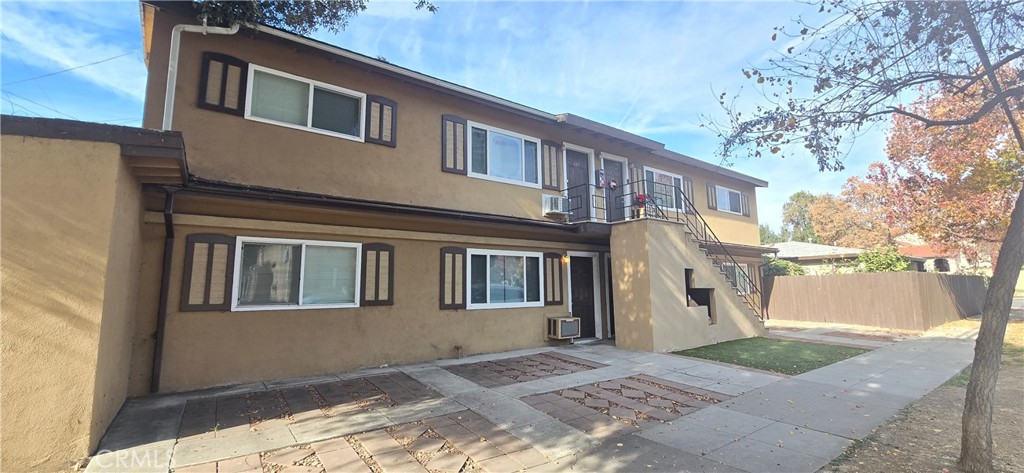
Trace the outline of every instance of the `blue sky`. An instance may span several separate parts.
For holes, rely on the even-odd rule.
[[[342,34],[316,33],[315,38],[402,66],[554,113],[570,112],[663,142],[669,149],[716,163],[717,136],[699,126],[702,114],[722,117],[715,93],[737,91],[748,82],[740,69],[763,62],[787,45],[770,41],[774,26],[787,25],[807,7],[791,1],[730,2],[708,1],[620,2],[513,2],[495,1],[435,2],[441,9],[434,15],[412,8],[413,1],[370,1],[370,9],[354,19]],[[142,51],[138,2],[128,1],[87,2],[0,1],[0,76],[3,114],[68,118],[136,126],[141,122],[146,72]],[[884,130],[877,129],[860,138],[847,159],[844,173],[819,173],[811,157],[734,159],[726,163],[734,169],[769,181],[769,188],[757,191],[760,222],[779,228],[782,205],[794,191],[837,192],[848,177],[863,174],[870,162],[884,159]]]

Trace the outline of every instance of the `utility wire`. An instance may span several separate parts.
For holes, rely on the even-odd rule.
[[[50,107],[44,105],[27,98],[14,93],[8,90],[4,89],[0,89],[4,93],[16,97],[20,99],[44,108],[51,111],[75,120],[80,120],[75,117]]]
[[[41,75],[12,82],[1,84],[7,86],[35,80],[60,74],[82,68],[99,64],[132,54],[138,51],[136,48],[135,50],[129,51],[122,54],[101,60],[87,64],[82,65],[69,68],[59,71]]]

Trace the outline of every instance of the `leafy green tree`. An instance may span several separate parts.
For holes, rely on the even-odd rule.
[[[811,154],[821,170],[841,170],[851,142],[871,125],[899,115],[919,122],[926,128],[951,128],[971,125],[992,114],[1004,115],[1017,149],[1024,149],[1021,112],[1024,103],[1024,74],[1005,74],[1007,69],[1018,69],[1024,56],[1024,2],[1017,0],[905,1],[878,0],[812,0],[819,8],[817,16],[795,19],[795,28],[777,27],[770,40],[784,39],[778,55],[765,66],[743,71],[763,102],[748,108],[749,100],[719,97],[728,117],[724,122],[705,123],[722,137],[721,156],[731,157],[746,151],[749,156]],[[1024,261],[1024,176],[1017,175],[1014,202],[986,298],[964,410],[960,465],[968,473],[993,471],[991,424],[1004,337],[1017,275]],[[963,104],[953,117],[902,106],[906,94],[928,89]]]
[[[367,8],[368,0],[291,0],[287,1],[265,0],[248,0],[226,1],[194,0],[193,3],[199,19],[205,18],[210,25],[263,24],[288,30],[301,35],[306,35],[320,28],[336,33],[345,29],[349,20]],[[415,8],[435,12],[438,8],[429,0],[414,0]]]
[[[900,255],[896,247],[884,247],[874,250],[869,250],[859,254],[854,261],[857,265],[857,272],[865,272],[869,273],[882,272],[898,272],[907,271],[910,265],[910,260],[905,257]]]
[[[769,245],[786,241],[783,236],[776,232],[771,229],[769,225],[765,224],[759,224],[760,240],[761,245]]]
[[[788,237],[788,240],[802,242],[816,242],[816,237],[814,231],[814,226],[809,212],[809,208],[818,197],[808,191],[800,191],[790,196],[789,200],[783,205],[783,209],[782,234]]]
[[[776,258],[768,258],[762,266],[762,271],[764,276],[799,276],[806,275],[806,270],[801,266],[793,262]]]

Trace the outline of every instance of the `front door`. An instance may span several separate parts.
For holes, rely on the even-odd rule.
[[[625,183],[625,163],[618,161],[606,159],[602,159],[602,166],[605,172],[607,184],[606,190],[607,220],[611,222],[624,220],[626,204],[623,191]],[[616,186],[613,190],[611,184],[614,180]]]
[[[568,195],[570,212],[569,221],[589,220],[591,205],[590,198],[589,155],[575,150],[566,149],[566,175],[568,183]]]
[[[571,256],[570,261],[570,276],[571,310],[572,316],[580,319],[580,338],[596,338],[596,313],[594,301],[594,273],[593,258],[588,256]]]

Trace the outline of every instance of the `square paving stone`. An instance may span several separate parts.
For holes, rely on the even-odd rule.
[[[339,473],[361,471],[365,471],[369,469],[365,463],[353,449],[349,448],[346,450],[334,450],[323,452],[317,452],[317,456],[320,460],[321,464],[327,473]]]
[[[664,399],[653,398],[647,401],[648,404],[655,407],[668,408],[674,408],[674,402]]]
[[[532,448],[528,448],[523,450],[518,451],[508,454],[511,458],[526,468],[530,468],[549,462],[548,458],[538,451]]]
[[[427,468],[430,470],[436,470],[448,472],[459,472],[468,459],[467,455],[452,453],[441,453],[432,458],[427,464]]]
[[[424,437],[418,439],[409,446],[408,450],[415,452],[419,452],[434,453],[441,449],[445,443],[445,439],[437,439]]]
[[[626,397],[633,398],[641,399],[647,397],[644,393],[640,391],[628,389],[622,389],[622,395]]]
[[[404,450],[399,450],[373,455],[373,459],[378,463],[385,472],[424,472],[426,471],[419,462]]]
[[[840,455],[852,442],[846,438],[784,423],[777,422],[748,436],[749,438],[806,454],[823,458],[830,459]]]
[[[478,462],[477,465],[485,471],[496,473],[501,473],[517,471],[523,469],[523,466],[508,456],[504,455]]]
[[[609,415],[620,419],[635,420],[636,418],[636,414],[634,410],[620,407],[611,407],[609,410]]]
[[[290,466],[300,461],[313,454],[313,450],[307,449],[290,448],[280,450],[264,457],[264,461],[284,466]]]
[[[398,429],[391,433],[394,438],[410,438],[415,439],[419,437],[427,430],[427,426],[416,424],[409,424]]]
[[[730,444],[715,451],[707,456],[711,459],[735,467],[750,471],[795,473],[802,472],[814,472],[829,462],[828,460],[746,438]]]
[[[599,399],[587,398],[584,402],[584,406],[595,408],[609,408],[609,402],[603,399]]]
[[[262,471],[262,467],[258,453],[246,456],[217,462],[217,471],[227,473],[238,473],[256,471]]]
[[[561,396],[571,399],[584,399],[584,393],[574,390],[565,390],[561,392]]]
[[[401,445],[384,430],[379,430],[356,435],[356,437],[363,447],[373,455],[402,449]]]
[[[621,384],[617,382],[607,381],[609,382],[602,382],[598,384],[598,387],[604,389],[613,389],[617,390],[622,388]]]

